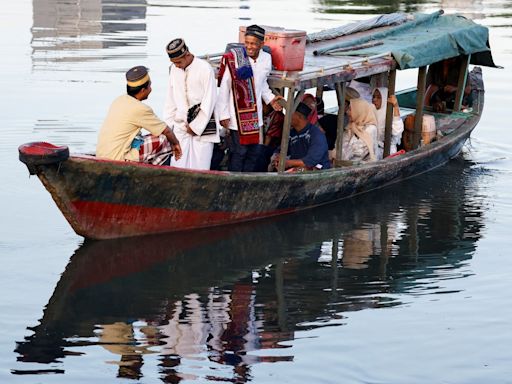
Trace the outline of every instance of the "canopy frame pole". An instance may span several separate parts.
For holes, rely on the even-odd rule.
[[[382,100],[382,103],[386,102],[387,107],[386,112],[386,116],[384,136],[384,140],[383,159],[390,155],[391,142],[392,132],[392,125],[394,117],[394,109],[393,105],[386,100]],[[396,70],[394,69],[389,72],[388,77],[388,97],[394,95],[395,95],[396,74]]]
[[[456,94],[455,98],[454,111],[457,112],[461,110],[462,102],[464,95],[468,72],[468,68],[470,57],[470,55],[463,55],[460,65],[458,82]]]
[[[424,104],[426,87],[426,79],[427,67],[423,66],[419,68],[418,76],[418,80],[416,102],[416,109],[414,129],[413,138],[413,149],[419,148],[421,138],[423,117]]]
[[[318,85],[316,89],[316,97],[320,99],[323,99],[324,86],[322,85]]]
[[[285,172],[285,164],[288,151],[288,147],[291,125],[291,118],[293,113],[302,99],[305,90],[300,90],[295,97],[295,87],[288,87],[288,92],[285,105],[285,109],[286,113],[283,125],[283,129],[281,142],[281,146],[278,169],[279,174]]]
[[[346,86],[346,82],[337,82],[335,85],[336,92],[338,105],[337,124],[337,133],[335,145],[336,153],[336,165],[340,164],[342,159],[343,139],[344,124],[345,108]]]

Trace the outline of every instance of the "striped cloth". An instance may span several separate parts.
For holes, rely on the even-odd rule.
[[[145,163],[156,165],[163,165],[169,158],[173,152],[171,145],[167,139],[165,135],[154,136],[154,135],[149,134],[142,137],[142,142],[139,149],[139,161]]]

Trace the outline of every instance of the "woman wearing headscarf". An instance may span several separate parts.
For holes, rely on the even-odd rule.
[[[372,102],[376,109],[377,121],[377,142],[378,140],[377,158],[382,160],[383,154],[386,117],[387,103],[382,100],[386,100],[393,105],[392,135],[390,145],[390,154],[393,154],[397,152],[397,145],[401,144],[401,139],[404,128],[404,124],[400,117],[400,112],[397,99],[395,95],[388,96],[388,89],[384,87],[379,87],[374,90],[372,96]]]
[[[343,148],[342,157],[344,160],[359,161],[373,161],[377,160],[377,119],[374,106],[363,99],[359,97],[350,100],[349,105],[347,110],[347,114],[349,121],[345,129],[343,139]]]

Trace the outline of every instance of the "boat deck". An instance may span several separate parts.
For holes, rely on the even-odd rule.
[[[358,56],[350,56],[338,55],[334,56],[324,55],[315,55],[314,52],[318,50],[334,44],[349,42],[360,38],[384,31],[392,27],[387,26],[330,39],[306,44],[304,66],[303,71],[272,71],[268,79],[270,86],[275,88],[288,87],[293,87],[297,90],[312,88],[319,86],[333,84],[339,82],[346,82],[355,78],[359,78],[385,72],[395,67],[395,63],[392,58],[390,53],[387,53],[369,58]]]

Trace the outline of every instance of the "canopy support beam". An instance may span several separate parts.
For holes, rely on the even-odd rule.
[[[302,97],[305,91],[301,89],[295,97],[295,87],[289,87],[285,105],[285,112],[286,112],[284,121],[283,128],[281,143],[281,147],[278,170],[279,173],[283,173],[285,170],[285,165],[286,159],[288,152],[288,148],[291,125],[291,118],[293,113],[296,109],[298,105],[302,100]]]
[[[422,130],[423,114],[425,96],[426,86],[426,80],[427,66],[419,67],[418,78],[417,90],[416,103],[416,109],[414,130],[413,137],[413,149],[419,148],[420,143]]]
[[[390,155],[391,140],[392,134],[392,124],[394,116],[394,110],[393,105],[386,100],[382,100],[382,103],[386,102],[387,103],[385,127],[384,136],[384,140],[383,159]],[[395,95],[396,74],[396,70],[390,70],[388,77],[388,97],[394,95]]]
[[[336,152],[336,165],[340,164],[342,160],[343,136],[344,125],[345,105],[346,87],[346,83],[337,82],[335,85],[336,92],[338,105],[337,124],[337,133],[335,146]]]
[[[461,58],[460,69],[458,81],[457,90],[455,98],[454,111],[458,112],[461,110],[462,102],[466,85],[468,72],[468,66],[470,58],[470,55],[462,55]]]

